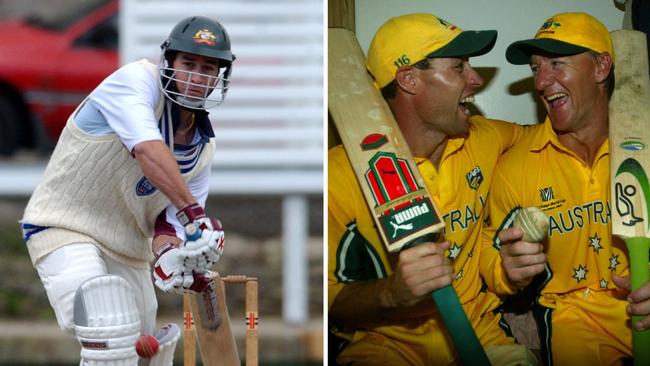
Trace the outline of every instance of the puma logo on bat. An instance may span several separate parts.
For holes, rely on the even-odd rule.
[[[393,239],[396,237],[398,230],[411,230],[413,229],[413,225],[412,223],[400,225],[391,221],[390,223],[393,227],[394,229],[392,237]]]

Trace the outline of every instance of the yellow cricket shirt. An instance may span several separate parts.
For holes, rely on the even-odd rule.
[[[524,132],[524,127],[501,121],[490,120],[474,115],[470,120],[470,129],[468,137],[452,138],[448,142],[437,170],[428,159],[416,158],[417,165],[435,202],[443,216],[446,225],[444,237],[453,244],[446,254],[453,264],[456,279],[453,284],[463,304],[477,297],[482,287],[478,271],[479,247],[477,243],[480,238],[485,205],[494,167],[499,156],[516,142]],[[350,282],[383,278],[392,274],[399,254],[388,252],[381,241],[348,159],[342,146],[337,146],[328,152],[328,305],[329,307],[341,289]]]
[[[538,300],[540,304],[552,308],[568,294],[574,292],[581,292],[584,299],[588,298],[590,291],[616,291],[617,287],[611,280],[612,273],[627,275],[628,263],[623,242],[617,239],[612,243],[610,216],[609,191],[609,145],[608,140],[601,146],[592,166],[588,166],[560,143],[548,119],[542,124],[531,127],[531,131],[514,147],[503,156],[495,170],[489,203],[491,225],[484,230],[481,270],[490,289],[498,293],[509,294],[513,292],[506,281],[498,251],[501,244],[497,237],[498,231],[511,226],[514,214],[519,207],[537,206],[549,216],[550,222],[548,237],[544,243],[548,263],[547,270],[534,281],[542,296]]]

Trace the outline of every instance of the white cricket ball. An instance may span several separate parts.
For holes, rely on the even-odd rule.
[[[522,240],[534,243],[541,243],[546,237],[548,232],[549,220],[546,214],[542,210],[534,206],[524,208],[519,211],[514,220],[513,226],[522,229],[524,233]]]

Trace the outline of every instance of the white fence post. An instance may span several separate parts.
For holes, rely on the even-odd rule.
[[[308,318],[308,275],[307,270],[308,266],[307,243],[308,219],[309,213],[306,195],[286,195],[283,200],[282,220],[283,228],[283,318],[290,323],[299,324],[304,323]]]

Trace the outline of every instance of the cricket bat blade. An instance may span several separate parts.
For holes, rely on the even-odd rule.
[[[201,301],[198,301],[199,312],[201,317],[201,326],[212,331],[216,330],[221,324],[221,317],[218,306],[216,286],[214,281],[211,278],[207,286],[201,293]]]
[[[397,252],[406,244],[424,235],[439,233],[445,225],[436,206],[431,200],[425,184],[418,171],[410,151],[388,106],[374,86],[371,76],[366,72],[365,59],[353,33],[347,30],[332,28],[329,33],[328,109],[336,126],[365,198],[369,205],[383,241],[390,252]]]
[[[240,366],[240,361],[234,337],[232,332],[230,320],[225,298],[225,293],[221,279],[217,273],[210,272],[210,291],[200,293],[196,293],[190,296],[190,307],[194,317],[196,335],[203,364],[207,366]]]
[[[616,60],[615,75],[615,88],[609,103],[609,129],[611,193],[610,197],[612,234],[624,239],[629,255],[631,286],[633,292],[650,281],[649,261],[650,243],[650,185],[648,177],[650,170],[650,82],[645,33],[629,30],[619,30],[611,33]],[[650,365],[650,330],[640,331],[633,330],[633,350],[635,366]],[[639,320],[641,316],[632,316],[632,323]]]

